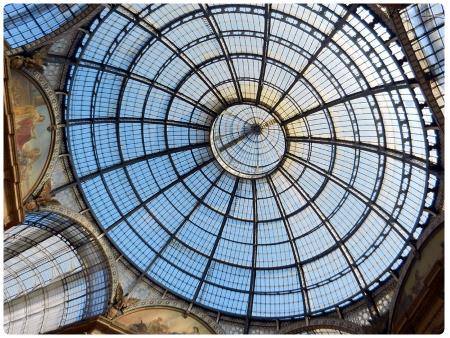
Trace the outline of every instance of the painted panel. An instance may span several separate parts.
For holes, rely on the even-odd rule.
[[[123,325],[133,332],[143,334],[147,333],[152,334],[210,334],[213,332],[206,325],[190,315],[186,315],[176,308],[153,307],[149,308],[143,308],[123,315],[115,320],[115,322]]]
[[[52,133],[51,129],[52,121],[51,111],[45,98],[35,83],[22,73],[18,71],[12,70],[11,75],[10,89],[15,128],[15,139],[18,163],[20,174],[20,186],[22,198],[24,201],[35,188],[46,169],[51,152],[52,146]]]

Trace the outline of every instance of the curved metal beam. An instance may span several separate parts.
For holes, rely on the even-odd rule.
[[[383,218],[402,239],[406,242],[408,242],[409,232],[395,219],[387,212],[375,202],[366,197],[365,195],[358,191],[352,186],[347,185],[347,183],[333,175],[329,173],[325,170],[298,157],[290,153],[287,153],[286,156],[295,162],[300,163],[321,175],[327,178],[339,186],[343,189],[351,193],[355,197],[365,204],[375,212],[379,217]]]
[[[266,67],[267,63],[268,47],[270,36],[270,30],[271,8],[271,4],[265,4],[265,12],[264,19],[265,17],[264,35],[262,55],[262,61],[259,80],[258,83],[258,87],[256,100],[256,104],[260,103],[261,96]]]
[[[193,106],[198,106],[203,111],[214,118],[218,113],[200,104],[188,96],[181,93],[177,92],[170,88],[155,81],[134,73],[129,73],[125,70],[111,65],[107,65],[99,62],[78,58],[80,59],[71,59],[64,56],[53,54],[49,54],[46,59],[47,62],[62,64],[66,64],[95,70],[123,77],[125,79],[131,79],[137,82],[153,87],[173,96],[174,96],[183,101],[188,103]]]
[[[144,276],[149,273],[152,267],[158,258],[162,257],[162,255],[166,249],[172,242],[176,237],[179,232],[187,222],[193,214],[203,202],[206,197],[215,186],[224,173],[223,170],[220,175],[218,175],[214,182],[212,182],[210,186],[195,204],[191,211],[186,215],[184,219],[177,227],[173,233],[171,233],[169,237],[165,242],[161,248],[150,261],[149,263],[136,279],[125,295],[128,296],[133,290]]]
[[[220,241],[226,223],[229,217],[232,206],[233,205],[240,179],[239,177],[236,177],[235,182],[227,208],[221,224],[212,249],[200,280],[193,295],[191,304],[196,303],[198,297],[202,287],[205,281],[214,256]]]
[[[388,92],[394,90],[409,88],[416,83],[412,80],[407,80],[403,81],[399,81],[390,83],[390,84],[373,87],[359,92],[346,95],[338,99],[328,102],[316,107],[303,112],[300,114],[292,117],[282,122],[283,127],[284,126],[295,121],[306,117],[314,113],[318,112],[322,110],[328,109],[334,106],[344,103],[357,99],[362,98],[384,92]]]
[[[284,99],[289,93],[295,85],[303,76],[307,70],[316,60],[320,54],[327,45],[331,42],[333,37],[343,26],[346,22],[347,18],[356,10],[357,6],[358,5],[352,4],[347,8],[347,12],[343,16],[339,18],[334,27],[332,31],[324,39],[319,47],[311,57],[309,58],[307,63],[297,75],[294,80],[281,96],[277,102],[272,106],[271,112],[275,111],[278,106]]]
[[[133,22],[137,22],[140,27],[152,35],[169,49],[173,53],[177,55],[187,66],[196,72],[199,77],[222,104],[227,104],[227,101],[217,89],[214,86],[208,78],[187,55],[183,52],[171,41],[155,27],[145,20],[141,18],[137,15],[131,11],[117,4],[114,10],[125,18]]]
[[[210,127],[200,124],[192,123],[188,122],[171,120],[167,120],[148,118],[122,117],[121,116],[119,120],[115,117],[95,117],[91,118],[84,118],[72,119],[66,120],[66,125],[70,127],[70,126],[79,125],[102,124],[107,123],[138,123],[149,124],[166,125],[180,127],[209,131]]]
[[[367,286],[362,274],[350,252],[340,237],[338,233],[325,215],[317,205],[315,201],[312,201],[310,205],[313,210],[332,237],[342,254],[348,265],[350,270],[354,276],[357,283],[362,293],[364,293]],[[280,170],[288,180],[294,187],[304,200],[309,200],[311,199],[308,193],[302,189],[298,183],[281,167]]]
[[[204,167],[215,160],[212,158],[194,168],[182,175],[160,190],[126,213],[124,214],[117,220],[107,228],[104,231],[104,233],[108,233],[122,221],[138,210],[145,204],[149,203],[152,200],[156,198],[167,191],[174,186],[179,183],[186,178]]]
[[[200,4],[199,6],[203,11],[206,19],[217,40],[218,43],[226,59],[227,65],[231,76],[233,80],[234,85],[239,102],[242,102],[243,97],[241,89],[238,80],[236,71],[232,61],[230,55],[229,51],[222,34],[216,21],[213,14],[212,14],[208,5],[204,5]]]
[[[139,157],[128,160],[122,161],[116,164],[106,167],[102,168],[97,171],[78,178],[80,182],[86,181],[96,177],[115,170],[121,168],[144,161],[155,158],[168,155],[175,153],[180,152],[202,148],[209,146],[209,142],[201,142],[203,143],[190,144],[190,145],[173,148],[167,149],[153,153],[144,155]]]
[[[249,295],[247,303],[247,308],[246,321],[244,330],[244,334],[249,334],[250,319],[253,311],[254,293],[256,281],[257,252],[258,240],[258,202],[256,184],[256,180],[251,180],[252,188],[252,196],[253,218],[253,237],[252,260],[252,266]]]
[[[275,187],[272,178],[267,176],[267,181],[280,213],[282,217],[282,221],[284,225],[286,233],[288,236],[290,245],[298,275],[300,288],[302,295],[301,300],[303,304],[303,311],[306,316],[309,316],[311,312],[310,302],[307,289],[306,278],[304,272],[302,261],[299,254],[298,249],[295,243],[295,238],[292,232],[292,228],[290,224],[289,220],[286,216],[286,212]]]
[[[393,149],[382,147],[367,143],[335,139],[318,138],[310,137],[304,137],[288,136],[286,141],[295,142],[310,143],[325,144],[350,148],[369,152],[377,154],[381,156],[385,156],[408,164],[422,170],[427,170],[427,160],[414,155],[406,154],[400,151]]]

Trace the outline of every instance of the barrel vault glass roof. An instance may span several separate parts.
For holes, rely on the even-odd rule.
[[[87,6],[83,4],[21,4],[15,3],[5,5],[4,10],[4,37],[11,48],[19,47],[33,42],[54,31],[83,11]]]
[[[408,243],[419,234],[429,215],[425,208],[433,204],[436,180],[430,170],[438,159],[436,133],[430,128],[425,128],[432,120],[398,44],[368,9],[362,6],[326,5],[136,5],[128,4],[108,7],[93,22],[80,44],[67,81],[66,117],[66,136],[78,184],[96,220],[112,242],[133,265],[155,282],[192,303],[230,315],[264,319],[301,317],[323,313],[363,298],[389,278],[390,270],[398,268],[409,250]],[[278,164],[265,174],[247,177],[226,169],[217,159],[211,148],[210,130],[223,111],[247,111],[251,105],[271,115],[283,132],[276,138],[282,153],[273,152],[273,156],[283,156]],[[237,154],[250,137],[245,133],[227,145],[227,154]],[[250,133],[272,132],[263,124],[249,127]],[[252,140],[262,148],[270,146],[255,140],[259,137],[252,134]],[[240,114],[235,121],[244,121],[247,115]]]

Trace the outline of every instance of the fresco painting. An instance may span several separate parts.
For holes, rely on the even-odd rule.
[[[129,330],[134,333],[147,334],[209,334],[213,333],[207,326],[191,316],[183,313],[176,309],[152,307],[153,308],[145,308],[125,314],[117,318],[116,322],[125,326]]]
[[[38,182],[46,167],[52,144],[52,136],[51,127],[52,121],[49,109],[46,101],[36,85],[24,75],[18,71],[12,71],[10,86],[10,91],[12,99],[12,108],[14,113],[15,137],[17,157],[20,173],[20,184],[22,199],[26,199],[28,195],[32,192]]]

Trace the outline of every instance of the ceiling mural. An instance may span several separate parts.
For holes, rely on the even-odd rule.
[[[125,314],[117,318],[114,322],[123,325],[130,331],[134,333],[143,334],[147,333],[150,334],[209,334],[214,333],[214,331],[198,319],[191,315],[184,314],[182,310],[176,308],[164,307],[145,307]]]
[[[17,154],[17,158],[20,172],[20,188],[23,201],[31,194],[43,175],[50,159],[54,140],[52,129],[53,119],[50,107],[46,98],[38,86],[38,84],[22,72],[15,70],[11,70],[10,89],[12,106],[15,122],[15,141]]]

